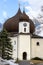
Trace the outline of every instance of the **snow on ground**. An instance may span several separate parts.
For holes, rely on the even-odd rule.
[[[12,62],[9,60],[6,62],[11,65],[19,65],[19,64]]]
[[[3,60],[0,56],[0,65],[20,65],[17,63],[12,62],[14,61],[8,60]]]

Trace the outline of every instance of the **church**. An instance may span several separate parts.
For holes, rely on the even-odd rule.
[[[19,8],[15,16],[11,17],[12,18],[7,19],[3,26],[7,31],[8,33],[9,38],[10,37],[12,45],[13,45],[13,52],[12,59],[13,57],[15,61],[18,57],[19,60],[29,60],[33,58],[38,57],[43,59],[43,37],[39,36],[34,34],[35,30],[35,24],[33,22],[25,12],[24,9],[22,13],[20,8]]]

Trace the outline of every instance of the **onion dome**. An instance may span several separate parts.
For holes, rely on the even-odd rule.
[[[5,22],[3,27],[9,32],[15,32],[16,33],[17,31],[17,34],[19,30],[18,29],[19,25],[18,27],[20,21],[21,22],[22,21],[23,23],[23,21],[31,23],[30,24],[30,33],[33,33],[35,31],[35,27],[33,21],[30,19],[29,18],[26,14],[24,10],[23,13],[21,11],[19,7],[17,14],[14,16],[10,18]]]

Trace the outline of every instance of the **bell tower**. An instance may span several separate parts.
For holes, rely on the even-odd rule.
[[[23,21],[19,22],[19,33],[30,33],[30,23],[26,21]]]
[[[23,13],[20,18],[19,25],[19,33],[30,33],[30,27],[29,18],[26,14],[25,12],[25,8],[23,6]]]

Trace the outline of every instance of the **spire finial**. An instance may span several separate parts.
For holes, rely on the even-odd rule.
[[[18,3],[19,5],[19,9],[20,7],[20,1]]]
[[[25,13],[25,6],[23,6],[23,13]]]

